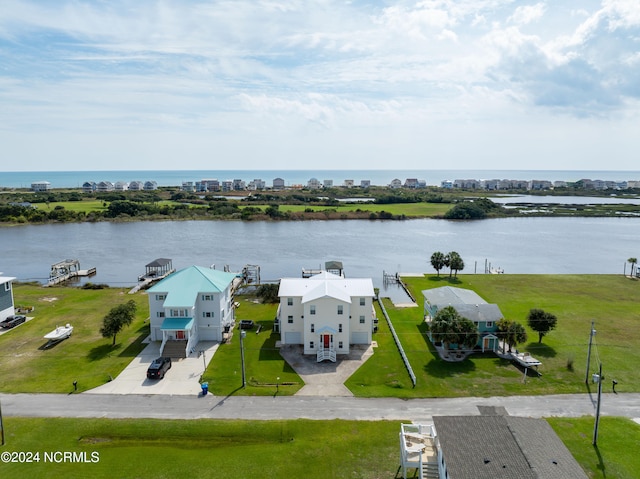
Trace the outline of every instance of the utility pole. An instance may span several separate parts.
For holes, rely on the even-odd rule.
[[[596,331],[594,328],[595,323],[593,320],[591,323],[590,339],[589,340],[588,352],[586,369],[585,378],[585,384],[589,385],[589,376],[590,360],[592,344],[593,336],[595,335]]]
[[[245,388],[246,386],[245,366],[244,351],[243,340],[246,335],[246,331],[242,330],[240,332],[240,338],[241,356],[242,378],[242,387]]]
[[[5,439],[3,423],[2,417],[1,404],[0,405],[0,434],[1,440],[0,445],[4,445],[5,443]]]
[[[594,428],[593,441],[593,445],[597,447],[598,429],[599,428],[600,410],[601,401],[602,383],[603,379],[602,374],[602,363],[600,363],[599,369],[598,388],[597,403],[596,410],[596,414]]]

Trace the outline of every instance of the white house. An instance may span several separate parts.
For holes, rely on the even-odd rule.
[[[349,354],[351,344],[371,344],[372,332],[377,321],[373,305],[374,295],[373,284],[371,278],[349,279],[324,271],[308,278],[281,278],[279,290],[280,304],[277,314],[277,323],[280,328],[282,345],[303,345],[304,354],[316,354],[318,362],[328,359],[335,362],[337,354]]]
[[[31,183],[31,189],[36,192],[42,192],[51,190],[51,183],[47,181],[39,181]]]
[[[2,276],[2,273],[0,273],[0,322],[15,313],[13,294],[12,286],[12,282],[17,279],[14,277],[8,277]]]
[[[147,290],[149,299],[151,340],[162,342],[160,350],[162,354],[174,357],[185,357],[194,351],[199,341],[221,341],[225,330],[233,327],[235,317],[232,298],[232,286],[237,274],[196,266],[191,266],[170,275]]]

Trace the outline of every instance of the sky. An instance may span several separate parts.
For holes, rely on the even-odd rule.
[[[551,0],[547,1],[479,0],[378,1],[372,0],[235,0],[231,1],[153,0],[2,0],[0,19],[0,171],[206,169],[446,169],[638,170],[640,143],[640,0]]]

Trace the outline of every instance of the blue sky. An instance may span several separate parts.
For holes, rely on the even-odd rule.
[[[0,21],[0,171],[140,169],[555,169],[637,170],[640,147],[640,2],[636,0],[560,0],[532,2],[504,0],[354,1],[313,0],[153,1],[3,0]]]

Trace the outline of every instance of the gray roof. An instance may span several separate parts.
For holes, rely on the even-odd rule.
[[[491,321],[496,322],[503,318],[501,311],[496,304],[457,304],[453,306],[461,316],[475,322],[484,322]]]
[[[449,475],[451,479],[585,479],[587,476],[549,425],[541,419],[493,415],[481,416],[434,416],[433,420]]]
[[[160,267],[165,266],[171,263],[172,261],[171,259],[163,258],[159,258],[146,265],[146,267]]]
[[[449,305],[466,304],[486,304],[488,303],[474,291],[466,289],[447,286],[436,288],[422,291],[425,298],[431,305],[443,305],[442,308]]]

